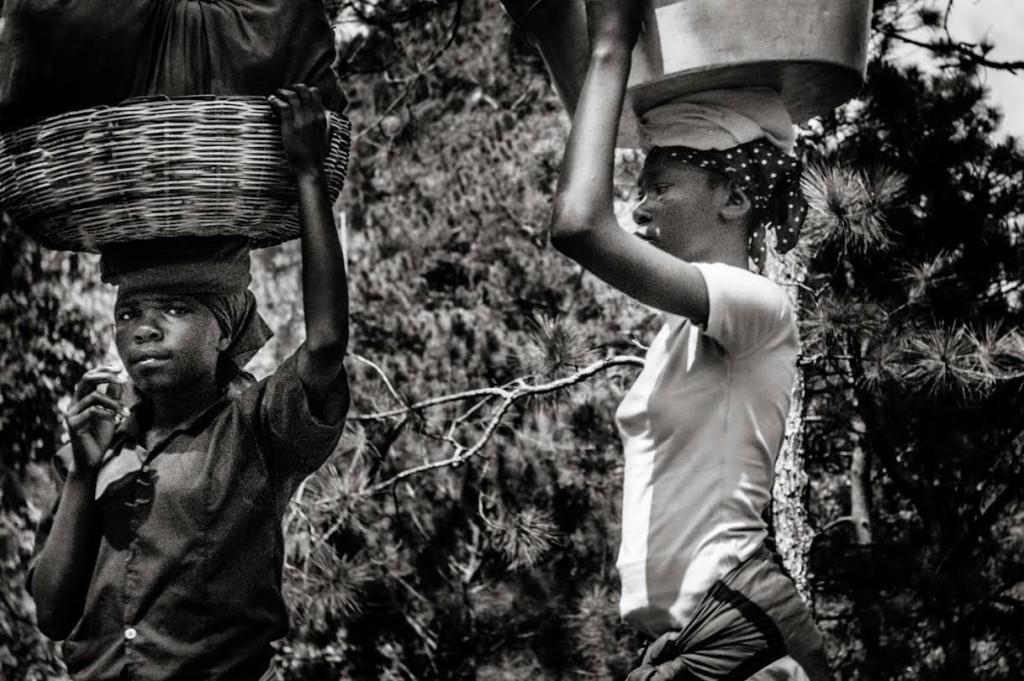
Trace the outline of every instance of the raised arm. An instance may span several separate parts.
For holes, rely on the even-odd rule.
[[[287,157],[298,184],[301,234],[303,297],[306,340],[300,352],[298,370],[315,413],[322,414],[330,395],[346,384],[339,380],[344,370],[343,362],[348,340],[348,292],[344,259],[328,196],[324,168],[327,146],[326,113],[316,88],[297,85],[293,88],[280,90],[269,99],[281,116],[282,132]],[[347,404],[347,394],[342,396]]]
[[[642,303],[704,323],[708,314],[707,290],[697,268],[624,231],[618,224],[613,207],[613,187],[615,143],[629,74],[632,48],[636,41],[641,21],[641,0],[587,0],[587,11],[591,50],[590,64],[577,107],[562,164],[552,221],[551,240],[557,249],[603,280]]]
[[[124,379],[114,367],[101,367],[87,372],[76,389],[75,400],[68,412],[66,422],[71,438],[71,459],[69,471],[49,533],[42,548],[34,561],[29,587],[36,604],[38,628],[49,638],[59,640],[66,638],[81,618],[100,542],[100,531],[94,498],[98,466],[111,441],[116,416],[127,414],[119,400]],[[106,392],[100,391],[103,384],[110,385]]]

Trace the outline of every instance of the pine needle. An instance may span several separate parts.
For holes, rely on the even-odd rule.
[[[902,384],[902,378],[897,367],[901,358],[901,348],[898,343],[889,340],[874,344],[871,354],[865,358],[863,380],[867,387],[873,390],[879,390],[882,386],[894,383],[898,385]]]
[[[997,385],[1010,381],[1024,379],[1024,339],[1016,330],[1004,333],[996,326],[989,326],[978,332],[965,326],[924,328],[910,334],[901,350],[897,364],[901,380],[909,389],[933,395],[959,391],[965,397],[982,397],[990,393]]]
[[[589,338],[582,332],[579,325],[563,317],[538,316],[530,319],[531,332],[526,343],[517,356],[516,361],[521,372],[526,375],[546,379],[558,378],[574,373],[594,360],[594,352]]]
[[[313,545],[302,565],[286,565],[284,584],[285,599],[289,606],[292,624],[320,633],[332,632],[338,623],[353,619],[362,612],[362,594],[374,576],[372,565],[341,557],[329,546],[318,543]]]
[[[910,334],[906,340],[900,359],[902,380],[907,386],[914,390],[934,395],[952,391],[973,392],[977,386],[969,370],[970,358],[975,349],[963,329],[937,328],[926,328]]]
[[[494,533],[493,540],[496,548],[508,562],[510,570],[533,567],[557,541],[558,534],[556,526],[550,513],[531,507],[515,512],[504,512],[497,520],[488,522]]]
[[[895,170],[879,167],[865,171],[834,163],[808,164],[803,179],[803,190],[810,208],[805,229],[810,243],[819,247],[832,246],[844,253],[863,253],[888,250],[893,244],[886,215],[898,202],[904,191],[906,178]]]
[[[909,263],[903,266],[903,273],[901,280],[907,284],[907,299],[910,304],[915,304],[923,299],[943,281],[950,279],[952,275],[945,274],[948,270],[954,258],[944,251],[937,254],[932,260],[922,263]]]
[[[850,335],[875,337],[884,334],[888,326],[885,314],[879,306],[829,292],[822,295],[811,305],[802,324],[801,334],[810,352],[831,352],[837,345],[839,351],[844,352],[842,347]]]

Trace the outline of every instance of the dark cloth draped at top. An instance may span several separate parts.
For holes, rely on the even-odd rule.
[[[51,115],[102,105],[112,105],[134,96],[242,95],[267,96],[277,88],[300,82],[319,87],[327,108],[341,112],[347,104],[333,66],[336,57],[333,33],[321,0],[219,0],[211,3],[192,0],[5,0],[0,25],[0,130],[14,129]]]

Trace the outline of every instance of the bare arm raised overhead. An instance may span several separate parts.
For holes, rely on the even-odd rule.
[[[298,185],[301,231],[303,298],[307,341],[300,350],[298,369],[300,377],[309,395],[314,412],[323,412],[329,395],[336,390],[344,369],[343,361],[348,341],[348,294],[344,259],[327,192],[324,165],[327,148],[326,112],[316,88],[297,85],[292,88],[279,90],[269,99],[281,116],[283,136],[287,158]],[[330,414],[334,421],[344,415],[348,400],[347,393],[340,408],[341,414]]]
[[[551,238],[556,248],[605,281],[643,303],[703,324],[708,319],[707,287],[698,269],[691,264],[713,249],[717,260],[733,261],[746,268],[746,235],[741,223],[749,213],[750,204],[742,190],[730,182],[715,182],[709,173],[675,164],[647,164],[639,186],[645,197],[636,215],[645,239],[620,229],[613,210],[613,182],[615,141],[630,68],[631,51],[637,37],[641,20],[641,3],[637,0],[588,0],[587,9],[591,49],[590,63],[564,156],[554,208]]]

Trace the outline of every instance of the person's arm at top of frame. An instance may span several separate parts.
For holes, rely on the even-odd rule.
[[[29,587],[36,604],[37,624],[41,632],[53,640],[64,640],[81,618],[100,543],[100,529],[94,499],[98,469],[112,440],[116,415],[126,416],[126,408],[119,402],[122,387],[126,380],[115,367],[100,367],[86,373],[76,388],[74,401],[65,417],[71,440],[71,462],[58,506],[46,541],[33,562]],[[105,383],[108,387],[105,393],[101,388]]]
[[[708,316],[708,303],[706,286],[699,270],[692,265],[623,230],[616,220],[613,205],[614,154],[618,128],[630,69],[631,53],[639,32],[642,12],[640,0],[587,0],[587,11],[591,50],[590,65],[574,118],[561,169],[552,220],[551,241],[557,249],[609,284],[644,304],[705,324]]]
[[[343,362],[348,342],[348,292],[344,258],[328,195],[324,165],[328,145],[326,112],[316,88],[298,84],[292,88],[278,90],[269,100],[281,116],[282,134],[287,158],[298,185],[301,234],[303,298],[306,340],[298,354],[298,372],[309,397],[314,414],[336,421],[344,417],[349,400]],[[325,413],[328,404],[333,406],[331,415]]]

